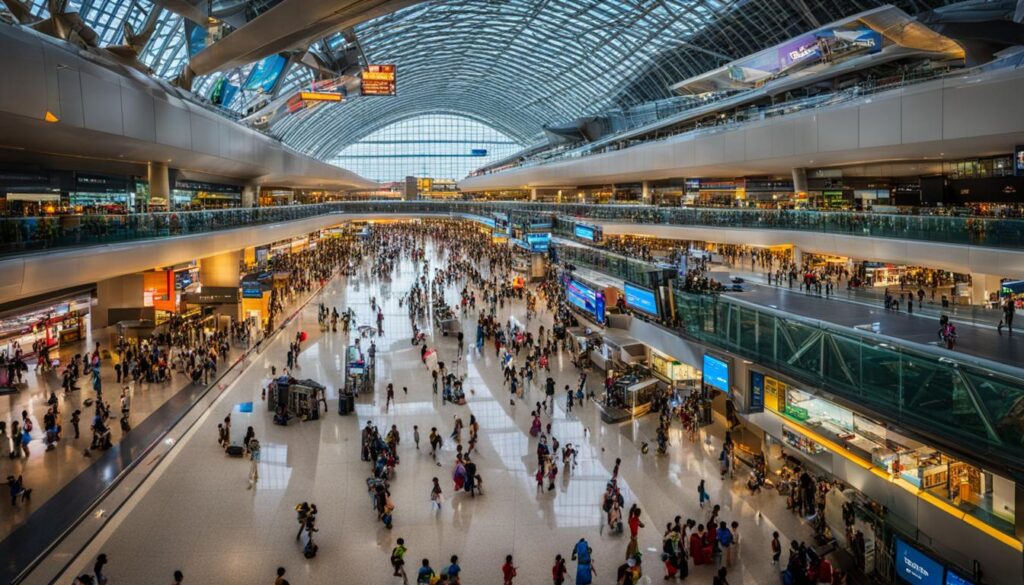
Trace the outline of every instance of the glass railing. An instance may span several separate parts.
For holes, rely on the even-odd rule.
[[[1024,248],[1024,220],[966,217],[779,210],[656,207],[641,205],[600,205],[466,201],[390,201],[333,202],[331,203],[258,208],[120,215],[76,215],[28,218],[0,218],[0,255],[47,249],[189,234],[306,218],[328,213],[407,213],[440,214],[468,213],[489,216],[495,212],[509,213],[512,217],[531,217],[537,214],[568,216],[583,220],[704,227],[786,230],[869,237],[875,237],[1016,249]]]
[[[215,210],[130,214],[99,214],[67,215],[47,217],[0,217],[0,256],[58,248],[114,243],[144,239],[198,234],[221,230],[303,219],[340,211],[336,204],[324,204]]]
[[[694,294],[676,290],[674,296],[679,327],[687,336],[732,352],[826,390],[851,403],[862,405],[908,428],[919,430],[925,435],[944,438],[947,445],[985,455],[987,460],[1002,462],[1005,468],[1021,469],[1024,464],[1024,381],[1018,368],[933,347],[793,315],[727,296]]]

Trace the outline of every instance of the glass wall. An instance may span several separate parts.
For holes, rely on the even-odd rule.
[[[437,179],[462,179],[476,168],[508,156],[523,147],[507,135],[472,119],[453,115],[435,114],[413,117],[382,128],[340,151],[330,162],[354,172],[366,178],[380,182],[403,181],[407,176],[426,177]]]

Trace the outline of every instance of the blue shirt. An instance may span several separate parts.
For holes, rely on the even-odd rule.
[[[723,529],[719,529],[717,535],[719,543],[722,547],[727,547],[731,545],[733,541],[733,536],[731,532],[727,527]]]
[[[428,566],[426,567],[421,567],[418,572],[417,580],[417,584],[429,584],[434,573],[433,569]]]

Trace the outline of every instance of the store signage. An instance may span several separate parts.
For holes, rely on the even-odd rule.
[[[895,558],[896,574],[902,582],[914,585],[943,585],[943,567],[937,562],[897,537],[896,542],[896,554]]]
[[[703,355],[703,383],[707,385],[727,393],[730,392],[729,366],[727,362],[709,354]]]
[[[758,372],[751,372],[750,398],[749,413],[759,413],[764,411],[765,376]]]
[[[1015,147],[1014,166],[1015,176],[1024,176],[1024,145],[1018,145]]]
[[[246,281],[242,283],[242,298],[259,299],[263,297],[263,286],[257,281]]]
[[[806,408],[801,407],[788,404],[786,404],[783,409],[783,413],[788,416],[799,421],[805,421],[809,418],[809,414]]]
[[[812,34],[799,37],[779,47],[778,52],[778,58],[779,70],[784,69],[796,63],[811,59],[817,58],[821,55],[817,37]]]
[[[632,308],[656,317],[659,315],[657,303],[654,291],[649,289],[637,286],[627,282],[624,286],[625,300],[627,307]]]
[[[361,78],[361,94],[364,96],[396,96],[396,66],[393,64],[376,64],[374,65],[369,65],[362,71]]]

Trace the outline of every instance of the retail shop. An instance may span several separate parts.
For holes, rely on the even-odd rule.
[[[34,348],[40,344],[52,350],[66,344],[76,343],[83,339],[88,328],[88,318],[92,300],[90,295],[86,293],[72,297],[42,304],[20,313],[0,318],[0,354],[14,355],[16,348],[20,348],[24,356],[35,354]]]
[[[765,432],[775,440],[767,442],[769,462],[779,462],[782,452],[797,453],[816,466],[846,481],[850,481],[835,465],[835,455],[875,470],[888,481],[900,484],[910,492],[930,495],[979,517],[998,529],[1011,532],[1014,525],[1014,483],[894,431],[884,424],[797,386],[761,372],[750,371],[750,411],[754,413],[762,409],[780,417],[776,424],[765,425]]]
[[[241,187],[230,185],[217,184],[191,180],[177,179],[174,183],[174,187],[171,194],[173,205],[175,210],[236,208],[241,206]]]

